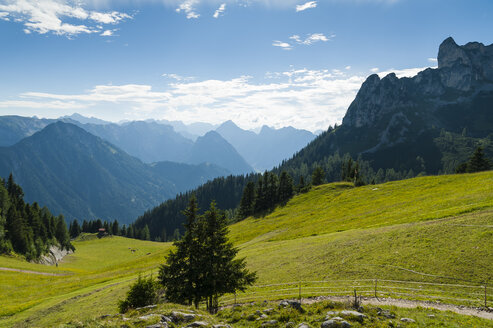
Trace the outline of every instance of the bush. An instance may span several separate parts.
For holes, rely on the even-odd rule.
[[[124,300],[120,300],[118,305],[120,313],[124,313],[132,308],[143,307],[149,305],[155,304],[158,299],[158,285],[152,276],[148,278],[144,278],[139,275],[137,280],[130,288]]]

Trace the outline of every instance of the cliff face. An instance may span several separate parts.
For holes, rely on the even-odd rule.
[[[412,122],[409,112],[419,113],[427,122],[440,125],[439,120],[434,115],[442,106],[452,103],[465,103],[471,100],[481,92],[493,90],[493,45],[486,46],[477,42],[472,42],[459,47],[452,38],[448,38],[439,47],[437,69],[427,69],[412,78],[397,78],[395,74],[390,74],[381,79],[375,74],[366,79],[343,120],[343,125],[350,127],[371,127],[385,119],[390,123],[394,115],[405,116]]]

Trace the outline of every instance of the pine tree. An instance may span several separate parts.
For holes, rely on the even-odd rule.
[[[244,291],[246,287],[253,284],[256,279],[256,274],[249,272],[246,268],[246,263],[244,258],[240,259],[235,259],[238,251],[227,238],[228,230],[227,221],[225,215],[218,212],[214,202],[212,202],[210,208],[203,216],[203,231],[202,235],[203,241],[203,256],[199,262],[204,272],[204,276],[199,284],[200,290],[198,294],[206,300],[207,308],[211,313],[216,313],[218,308],[218,301],[219,297],[227,293],[233,293],[237,291]]]
[[[282,171],[279,180],[279,193],[278,191],[279,197],[278,195],[279,200],[282,204],[286,203],[292,196],[294,192],[293,180],[289,174],[285,171]]]
[[[146,224],[142,230],[141,229],[140,236],[141,236],[140,239],[145,240],[150,240],[150,233],[149,228]]]
[[[491,169],[491,165],[490,161],[486,158],[483,152],[483,148],[479,147],[477,147],[475,151],[471,157],[467,165],[467,173],[486,171]]]
[[[323,169],[319,166],[317,166],[314,170],[312,174],[312,184],[313,186],[317,186],[323,184],[325,181],[325,173]]]
[[[114,221],[111,227],[112,234],[116,236],[116,235],[120,235],[121,232],[120,231],[119,224],[117,220],[114,220]]]
[[[216,312],[218,298],[225,293],[232,293],[236,291],[243,291],[256,280],[256,275],[247,270],[244,259],[235,259],[238,250],[234,248],[227,238],[228,229],[225,215],[217,211],[214,201],[203,216],[197,216],[198,210],[195,198],[192,198],[187,209],[184,213],[187,218],[185,225],[185,234],[182,239],[174,243],[175,249],[170,252],[164,264],[160,268],[158,277],[166,292],[166,297],[172,302],[193,304],[197,306],[202,300],[206,300],[208,311]]]
[[[70,235],[71,238],[75,238],[80,235],[81,231],[81,228],[77,220],[73,220],[70,225],[69,231]]]
[[[255,186],[253,182],[248,182],[244,189],[241,201],[240,200],[239,213],[239,217],[241,218],[245,218],[249,216],[253,215],[254,208],[255,202]]]

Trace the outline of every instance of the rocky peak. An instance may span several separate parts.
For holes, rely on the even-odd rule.
[[[462,47],[458,46],[452,37],[450,37],[443,41],[439,48],[438,57],[438,67],[439,69],[448,67],[452,67],[456,65],[467,65],[468,67],[471,63],[466,51]]]
[[[439,102],[441,97],[450,90],[459,96],[467,97],[472,92],[481,90],[486,87],[491,88],[493,83],[493,45],[486,46],[481,43],[472,42],[462,46],[457,45],[453,38],[449,37],[440,44],[438,55],[438,69],[426,69],[413,78],[398,78],[393,72],[381,79],[378,75],[374,74],[368,77],[361,87],[355,99],[349,108],[343,120],[343,124],[356,127],[371,126],[383,116],[397,112],[402,108],[411,108],[417,106],[415,99],[423,101]]]

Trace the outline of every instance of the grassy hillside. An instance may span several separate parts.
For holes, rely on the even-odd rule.
[[[404,280],[453,284],[480,284],[493,278],[493,171],[479,174],[428,177],[424,177],[372,186],[355,188],[345,183],[337,183],[320,186],[305,194],[294,197],[287,205],[262,218],[249,218],[231,227],[231,237],[241,249],[240,256],[246,256],[250,268],[258,272],[260,284],[265,284],[305,281],[338,281],[327,287],[341,286],[348,290],[355,280],[367,279]],[[454,301],[446,297],[460,298],[465,291],[446,290],[436,295],[444,301]],[[400,293],[413,286],[393,286]],[[481,289],[474,289],[479,301]],[[346,287],[340,280],[351,280]]]
[[[303,281],[328,281],[325,287],[345,290],[354,284],[354,280],[370,279],[475,285],[492,278],[493,264],[493,171],[486,173],[432,177],[424,177],[372,186],[355,188],[345,182],[318,186],[308,193],[294,197],[286,206],[263,218],[249,218],[230,227],[231,238],[240,249],[240,256],[246,256],[249,268],[258,272],[259,284],[272,284]],[[129,284],[140,272],[149,273],[156,270],[171,244],[147,242],[117,237],[96,239],[90,235],[73,242],[77,251],[56,268],[27,263],[15,258],[0,257],[0,267],[5,267],[59,274],[65,276],[48,276],[16,272],[0,271],[0,326],[48,326],[76,320],[81,321],[116,312],[117,299],[123,296]],[[439,288],[435,299],[445,303],[454,302],[451,298],[463,297],[459,291],[422,284],[415,287],[421,291]],[[394,286],[394,291],[406,292],[411,285]],[[304,283],[304,296],[311,296],[310,285]],[[480,300],[482,290],[474,291]],[[277,293],[284,288],[273,286]],[[493,296],[493,287],[488,292]]]
[[[110,237],[101,239],[91,238],[73,241],[76,250],[74,254],[67,257],[60,263],[59,268],[29,263],[19,259],[0,256],[0,267],[34,271],[53,275],[45,275],[20,272],[4,271],[0,270],[0,305],[0,326],[8,327],[17,322],[27,321],[44,326],[50,326],[49,322],[60,316],[62,322],[74,315],[84,318],[103,314],[107,311],[115,312],[118,297],[124,294],[127,285],[140,273],[149,273],[155,270],[168,250],[170,244],[148,242],[118,237]]]

